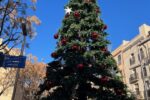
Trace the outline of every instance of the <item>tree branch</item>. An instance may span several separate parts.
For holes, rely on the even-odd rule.
[[[1,26],[0,31],[0,35],[1,37],[4,26],[5,19],[7,15],[6,12],[7,14],[7,8],[8,10],[10,0],[8,0],[6,8],[4,13],[4,17],[3,17]]]
[[[7,54],[16,46],[21,42],[19,42],[15,44],[5,53]]]

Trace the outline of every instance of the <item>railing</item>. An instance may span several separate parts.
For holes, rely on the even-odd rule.
[[[129,81],[131,84],[137,81],[138,81],[139,78],[137,73],[135,74],[131,74],[129,80]]]

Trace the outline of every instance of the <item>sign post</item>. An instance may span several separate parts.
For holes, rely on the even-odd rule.
[[[18,80],[20,76],[20,69],[18,67],[16,74],[15,82],[12,96],[12,100],[15,100],[16,93],[17,91],[16,92],[17,88],[19,88],[20,85],[18,84]],[[24,51],[26,40],[26,36],[24,34],[24,38],[23,41],[20,55],[22,56]],[[20,89],[18,89],[18,90],[19,90]]]

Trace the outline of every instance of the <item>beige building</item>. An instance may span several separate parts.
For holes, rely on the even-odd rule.
[[[150,26],[143,24],[139,29],[139,34],[134,38],[130,41],[126,41],[124,40],[122,44],[115,50],[112,53],[118,65],[120,71],[122,75],[124,83],[127,84],[128,88],[135,94],[138,100],[150,100]]]
[[[6,88],[7,88],[7,89],[6,89],[2,95],[0,95],[0,100],[11,100],[12,95],[13,91],[13,86],[10,86],[9,85],[10,85],[10,82],[13,82],[14,82],[15,78],[15,74],[13,71],[13,74],[8,72],[10,72],[10,70],[15,71],[9,68],[5,69],[0,66],[0,92],[4,89]],[[21,52],[17,49],[12,49],[9,53],[9,55],[19,55],[20,53]],[[8,51],[10,49],[7,47],[5,48],[0,50],[0,52],[3,52],[4,53]],[[0,46],[2,42],[2,39],[0,39]],[[11,78],[11,81],[10,81],[10,79],[8,78]],[[8,88],[6,87],[8,86],[9,86],[9,87]],[[5,76],[8,75],[8,77]]]

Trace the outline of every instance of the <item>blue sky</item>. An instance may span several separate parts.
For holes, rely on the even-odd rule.
[[[107,24],[108,28],[107,31],[109,34],[108,39],[111,41],[112,45],[111,43],[112,50],[113,50],[119,46],[122,42],[122,40],[130,40],[138,34],[139,34],[139,29],[138,31],[139,26],[145,23],[146,24],[150,25],[150,8],[149,3],[150,5],[150,0],[97,0],[102,12],[101,17],[101,19]],[[38,34],[35,39],[30,42],[30,48],[26,49],[26,53],[31,53],[39,58],[39,62],[42,58],[46,62],[52,61],[53,60],[50,55],[55,49],[56,45],[56,40],[53,39],[53,35],[57,32],[60,27],[61,29],[62,21],[63,19],[65,14],[64,10],[64,6],[68,3],[69,0],[38,0],[37,6],[37,10],[35,13],[40,19],[42,22],[42,24],[36,28]]]

